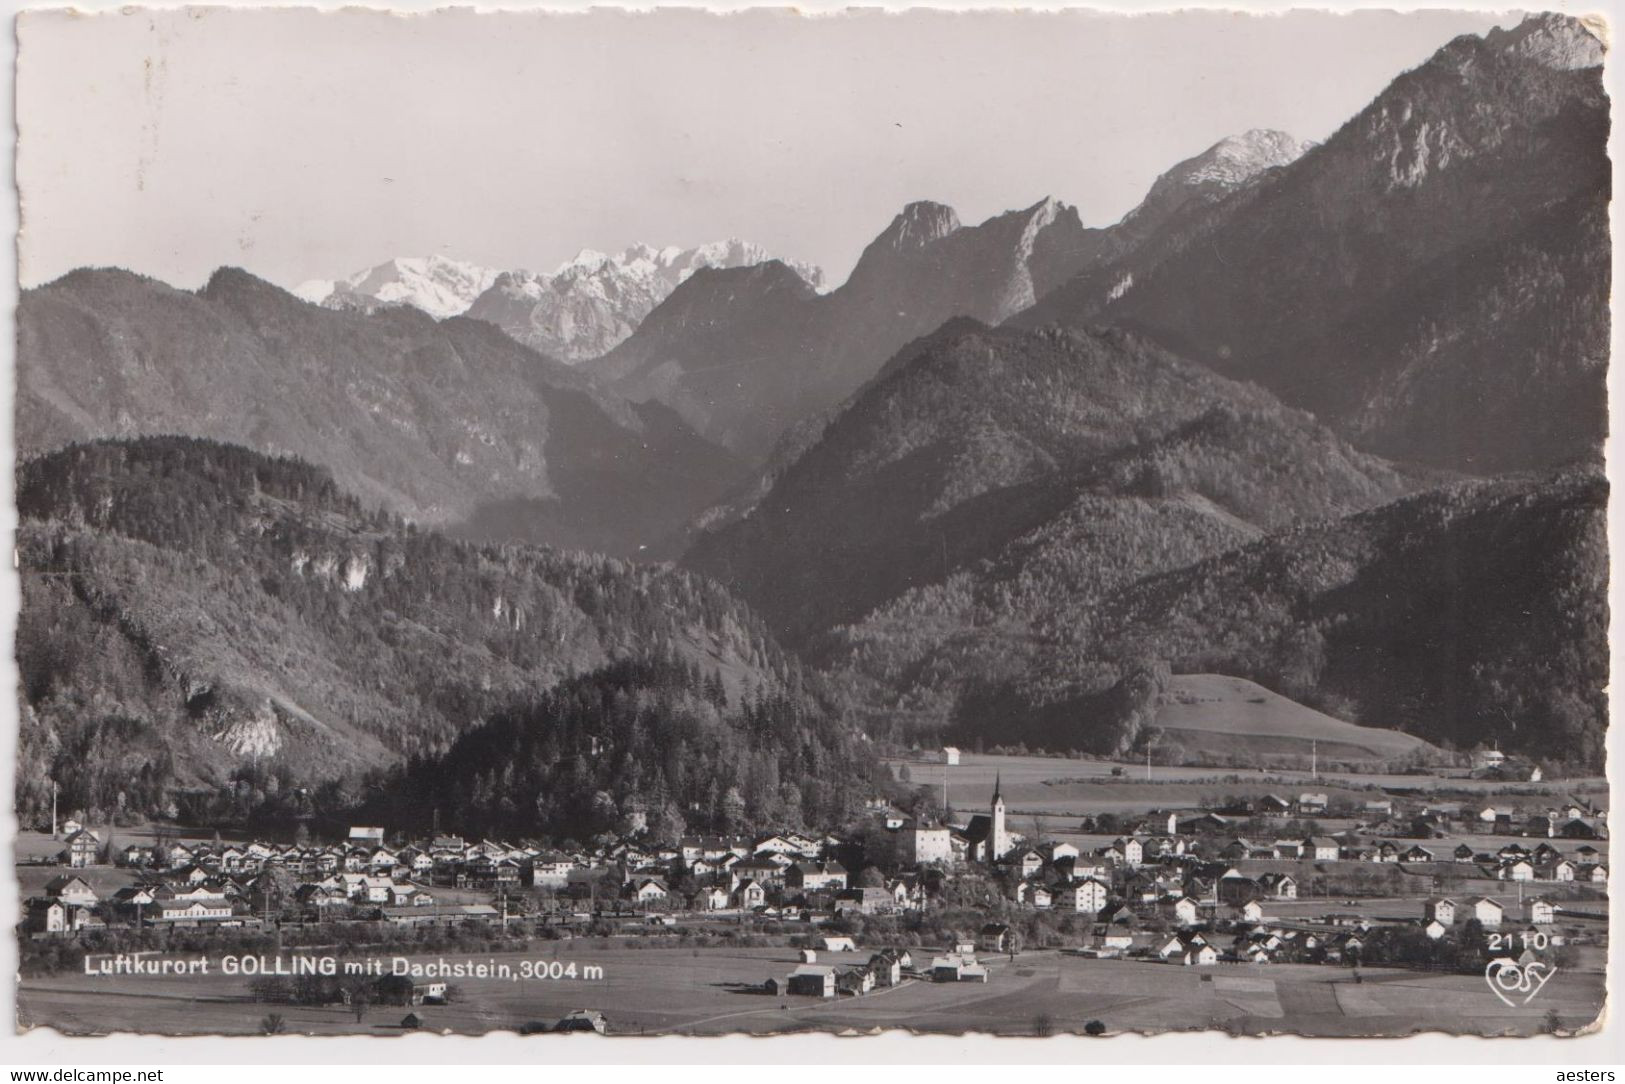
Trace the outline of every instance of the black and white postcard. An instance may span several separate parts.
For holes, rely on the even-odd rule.
[[[1192,1030],[1255,1036],[1586,1035],[1604,1014],[1609,928],[1607,397],[1610,321],[1608,22],[1576,12],[630,11],[29,10],[18,18],[19,283],[16,354],[18,1027],[78,1035],[363,1035],[599,1032],[610,1037],[822,1032],[1104,1036]]]

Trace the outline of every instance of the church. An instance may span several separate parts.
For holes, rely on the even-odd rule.
[[[1002,792],[1002,772],[997,776],[988,814],[977,814],[972,817],[965,831],[965,836],[968,843],[967,861],[991,865],[1001,859],[1013,849],[1016,840],[1006,828],[1006,812]]]

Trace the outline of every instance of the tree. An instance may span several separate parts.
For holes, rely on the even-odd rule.
[[[1097,1019],[1087,1022],[1084,1029],[1085,1033],[1092,1036],[1104,1035],[1106,1028],[1103,1022]]]
[[[864,888],[885,888],[885,878],[878,867],[872,865],[864,868],[859,874],[857,880],[857,887]]]
[[[270,1013],[263,1018],[260,1025],[262,1034],[269,1035],[283,1034],[286,1030],[286,1023],[281,1013]]]

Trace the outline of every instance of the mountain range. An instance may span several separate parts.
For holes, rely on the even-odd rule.
[[[1594,758],[1607,716],[1596,679],[1603,666],[1601,488],[1595,473],[1604,430],[1608,278],[1606,115],[1590,34],[1573,21],[1539,17],[1512,31],[1456,40],[1395,84],[1324,144],[1307,148],[1251,134],[1259,155],[1218,148],[1177,168],[1106,238],[1068,244],[1077,273],[998,329],[960,320],[899,350],[867,384],[786,444],[760,475],[704,520],[683,561],[731,586],[763,613],[778,634],[859,696],[870,729],[906,742],[949,732],[960,741],[1029,729],[1041,744],[1119,753],[1135,739],[1136,681],[1167,666],[1248,676],[1356,722],[1399,727],[1453,746],[1485,734],[1528,749],[1542,716],[1578,758]],[[1189,613],[1106,608],[1188,576],[1196,597],[1221,567],[1231,573],[1207,606],[1256,635],[1235,647],[1230,624],[1187,627]],[[1527,636],[1573,665],[1519,673],[1499,645]],[[1470,577],[1453,553],[1545,539]],[[1495,576],[1514,578],[1520,560],[1561,604],[1530,602],[1534,587],[1494,591]],[[1276,603],[1280,570],[1303,562],[1323,573]],[[1364,546],[1334,572],[1315,564],[1344,532]],[[1511,471],[1513,500],[1466,478]],[[1522,721],[1497,714],[1489,688],[1523,707]],[[1270,554],[1273,561],[1224,563],[1240,553]],[[1450,633],[1458,619],[1494,635]],[[1215,190],[1190,183],[1215,173]]]
[[[641,321],[683,281],[700,268],[752,266],[770,259],[763,247],[733,238],[687,249],[634,245],[613,256],[586,248],[550,274],[522,270],[498,271],[438,256],[395,259],[338,281],[312,280],[291,291],[302,299],[336,308],[374,309],[381,306],[409,305],[440,319],[463,314],[497,325],[517,341],[570,364],[603,354],[628,337]],[[823,284],[823,272],[814,265],[791,261],[787,263],[815,290]]]
[[[616,729],[617,758],[651,732],[589,702],[616,691],[704,726],[814,727],[816,754],[789,741],[752,769],[758,810],[804,802],[763,782],[790,764],[851,765],[855,726],[880,743],[1022,744],[1116,755],[1141,751],[1175,674],[1253,682],[1335,718],[1458,750],[1487,740],[1570,768],[1598,768],[1606,724],[1606,484],[1600,476],[1609,323],[1608,116],[1597,40],[1576,20],[1536,15],[1513,29],[1451,41],[1318,145],[1262,129],[1227,138],[1166,171],[1122,221],[1096,228],[1053,198],[967,226],[944,204],[911,202],[871,242],[838,288],[746,244],[585,255],[548,276],[403,260],[308,303],[231,268],[194,293],[114,270],[82,270],[23,294],[19,312],[18,445],[24,464],[24,693],[29,755],[61,764],[101,741],[130,752],[101,763],[98,788],[139,764],[179,784],[217,780],[245,757],[272,755],[313,770],[340,744],[344,770],[374,770],[433,753],[396,783],[436,795],[435,770],[503,799],[478,750],[521,748],[538,787],[562,778],[525,734],[533,715]],[[496,719],[500,697],[656,657],[723,673],[731,707],[722,712],[704,675],[614,671]],[[667,766],[655,791],[678,789],[714,822],[721,798]],[[734,716],[753,689],[794,703]],[[208,607],[218,595],[242,615],[227,629]],[[722,759],[743,754],[728,736],[704,745]],[[629,565],[613,557],[676,558],[675,566]],[[102,645],[72,666],[74,642]],[[660,739],[683,750],[687,723]]]
[[[846,282],[824,295],[810,289],[787,267],[770,263],[750,268],[704,271],[687,280],[618,347],[585,367],[635,401],[657,400],[673,408],[697,431],[748,459],[762,459],[799,426],[819,418],[869,381],[898,348],[957,316],[995,324],[1017,315],[1084,269],[1132,247],[1170,217],[1247,186],[1260,172],[1290,162],[1300,146],[1285,133],[1257,130],[1224,141],[1162,176],[1139,207],[1114,226],[1098,229],[1083,227],[1077,209],[1052,198],[966,227],[952,208],[929,201],[911,203],[865,248]]]
[[[1173,220],[1133,249],[1083,272],[1014,319],[1021,326],[1109,324],[1131,328],[1219,372],[1265,385],[1290,404],[1310,410],[1360,446],[1382,454],[1477,473],[1546,467],[1597,454],[1604,431],[1610,253],[1606,224],[1611,175],[1606,149],[1609,115],[1601,80],[1602,45],[1577,20],[1547,14],[1530,18],[1514,30],[1459,38],[1398,79],[1321,145],[1223,200]]]
[[[422,524],[629,555],[670,535],[738,478],[741,467],[726,451],[698,438],[674,413],[657,403],[635,404],[601,389],[569,367],[537,354],[486,323],[459,316],[441,321],[406,305],[370,312],[312,306],[240,270],[224,269],[195,294],[117,270],[84,270],[24,293],[19,306],[18,449],[24,457],[86,439],[174,433],[238,443],[273,454],[298,454],[331,470],[345,490]]]

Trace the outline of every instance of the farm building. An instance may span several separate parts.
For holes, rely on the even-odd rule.
[[[1002,953],[1012,950],[1012,931],[1008,925],[1000,923],[988,923],[982,927],[978,937],[979,947],[981,951],[993,953]]]
[[[960,751],[957,747],[945,747],[942,751],[942,759],[944,764],[950,766],[956,766],[960,764]]]
[[[897,985],[901,980],[902,961],[899,955],[890,949],[873,955],[868,964],[869,969],[875,974],[877,985],[884,987]]]
[[[932,959],[931,970],[933,982],[987,982],[987,970],[973,959],[954,953]]]
[[[866,966],[845,969],[836,975],[836,985],[839,992],[856,996],[870,992],[876,985],[877,977],[873,971]]]
[[[577,1009],[563,1016],[554,1027],[554,1032],[594,1032],[598,1034],[607,1034],[608,1028],[607,1020],[602,1012],[593,1010]]]
[[[833,967],[804,964],[795,969],[788,977],[787,992],[792,995],[832,998],[835,994],[836,973]]]

